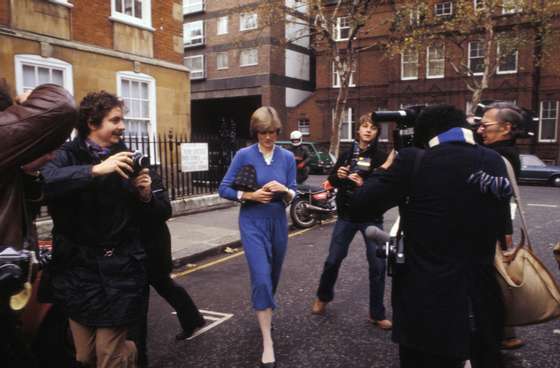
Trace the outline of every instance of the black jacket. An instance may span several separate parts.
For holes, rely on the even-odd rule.
[[[154,199],[154,210],[149,215],[140,219],[141,237],[141,241],[146,252],[147,257],[146,261],[148,280],[151,281],[166,277],[172,272],[171,236],[166,221],[171,217],[172,211],[167,191],[164,187],[160,176],[152,169],[151,175],[152,179],[152,194]]]
[[[64,307],[69,317],[87,326],[110,327],[130,324],[140,318],[147,285],[144,263],[145,253],[141,244],[139,219],[153,216],[160,206],[159,200],[155,195],[149,203],[141,202],[129,180],[124,180],[117,173],[93,178],[90,169],[100,161],[91,154],[82,139],[76,138],[56,152],[55,159],[44,167],[41,171],[44,178],[48,207],[53,220],[53,259],[48,270],[53,299]],[[113,146],[111,154],[126,150],[124,143]]]
[[[352,147],[346,151],[340,154],[338,159],[328,178],[329,182],[338,189],[336,198],[338,217],[347,220],[355,222],[377,222],[382,221],[382,214],[374,213],[368,209],[349,211],[349,203],[351,196],[357,187],[351,180],[338,178],[337,171],[341,166],[351,165],[353,154]],[[372,143],[365,151],[360,151],[360,156],[371,159],[370,170],[366,172],[362,171],[359,173],[364,180],[377,168],[383,164],[387,158],[387,154],[377,149],[376,143]]]
[[[382,213],[387,209],[399,204],[405,238],[405,264],[399,268],[393,279],[392,299],[394,324],[393,341],[419,351],[465,359],[470,355],[471,331],[469,316],[469,304],[475,316],[474,322],[487,346],[497,354],[503,328],[501,294],[497,282],[493,265],[496,241],[503,225],[500,220],[509,199],[508,194],[501,198],[481,191],[479,184],[467,182],[472,173],[482,170],[492,176],[507,177],[502,158],[493,151],[479,146],[462,143],[448,143],[426,150],[417,174],[412,175],[418,149],[402,149],[395,162],[387,172],[372,175],[355,194],[351,202],[351,208],[358,211],[369,209]],[[472,220],[476,218],[476,227],[472,226]]]
[[[303,144],[298,146],[290,145],[285,148],[293,153],[296,161],[296,170],[297,168],[296,177],[296,182],[301,185],[308,178],[310,170],[309,164],[312,159],[312,156],[307,146]],[[304,164],[302,168],[298,167],[302,163]]]

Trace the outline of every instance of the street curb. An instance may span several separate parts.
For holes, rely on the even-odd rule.
[[[173,268],[175,269],[179,268],[188,264],[195,264],[195,263],[210,257],[216,256],[224,253],[224,252],[227,247],[234,249],[243,247],[242,246],[241,240],[236,240],[231,242],[219,245],[216,246],[195,254],[180,256],[172,259]]]

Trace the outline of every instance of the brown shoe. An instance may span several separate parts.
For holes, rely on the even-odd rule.
[[[391,321],[387,319],[381,320],[375,320],[371,318],[368,320],[373,324],[380,328],[380,329],[385,330],[387,331],[392,329],[392,323]]]
[[[519,348],[523,346],[524,344],[523,340],[513,337],[515,338],[510,338],[502,340],[501,348],[505,350],[511,350]]]
[[[318,299],[316,299],[312,307],[312,314],[317,315],[324,315],[326,311],[326,307],[328,303],[329,302],[324,302]]]

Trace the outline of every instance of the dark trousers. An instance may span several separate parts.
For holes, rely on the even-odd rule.
[[[17,316],[9,308],[6,302],[0,299],[0,358],[1,366],[7,368],[33,367],[37,366],[35,361],[28,346],[24,340],[21,330],[18,325]]]
[[[464,364],[464,360],[432,354],[409,348],[402,345],[399,345],[400,368],[462,368]]]
[[[365,236],[365,229],[369,226],[373,225],[382,229],[383,225],[382,222],[378,223],[371,222],[361,223],[352,222],[342,219],[338,219],[335,225],[332,236],[329,251],[320,280],[320,284],[317,293],[317,297],[324,302],[329,302],[333,300],[334,296],[334,288],[342,262],[348,253],[349,246],[357,232],[362,232],[366,246],[366,254],[369,265],[369,278],[370,286],[369,295],[370,317],[376,320],[382,320],[386,318],[385,309],[383,302],[385,285],[385,264],[384,260],[377,257],[376,252],[377,244],[372,241],[368,241]]]
[[[167,303],[173,307],[177,313],[177,316],[182,329],[188,331],[193,329],[200,324],[200,320],[203,318],[192,299],[185,289],[178,285],[168,274],[166,277],[150,280],[150,284]],[[129,335],[136,344],[138,351],[138,362],[140,367],[145,367],[148,365],[147,350],[147,320],[149,301],[149,292],[145,302],[144,315],[140,322],[130,328]]]

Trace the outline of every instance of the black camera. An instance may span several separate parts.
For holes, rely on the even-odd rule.
[[[531,138],[535,136],[535,130],[539,123],[539,119],[534,112],[528,109],[517,106],[518,110],[522,117],[522,120],[518,126],[514,126],[512,129],[513,134],[515,138]],[[508,101],[492,100],[482,100],[477,106],[474,114],[475,128],[479,128],[477,127],[480,126],[482,118],[487,107],[494,103],[506,102]]]
[[[366,230],[365,235],[367,239],[376,242],[378,245],[376,249],[376,256],[380,258],[386,259],[387,264],[386,271],[388,276],[394,276],[397,270],[398,265],[402,265],[405,263],[404,244],[402,236],[394,237],[375,226],[369,226]]]
[[[150,164],[150,160],[148,156],[146,156],[141,152],[137,150],[133,152],[132,160],[133,162],[132,168],[133,168],[132,176],[138,176],[141,170],[146,169],[144,168],[149,168]]]
[[[380,111],[372,112],[372,118],[376,123],[381,122],[395,122],[397,126],[393,133],[393,142],[394,146],[397,151],[403,148],[415,146],[414,135],[414,129],[417,119],[421,112],[425,107],[425,105],[415,105],[402,110],[392,111]]]

